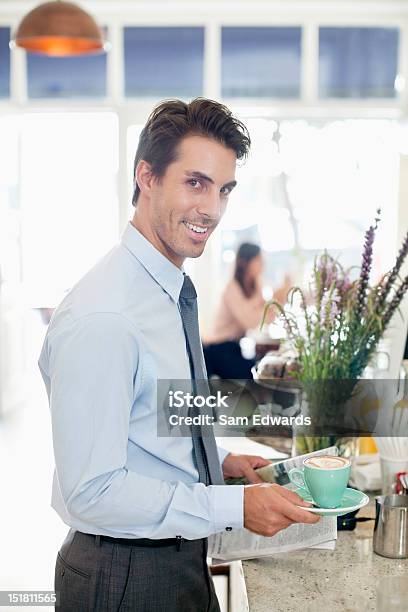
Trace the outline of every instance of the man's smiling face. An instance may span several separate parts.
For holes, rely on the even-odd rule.
[[[225,211],[229,194],[235,185],[236,152],[212,139],[202,136],[192,135],[184,138],[179,145],[177,159],[168,166],[162,179],[149,178],[147,162],[139,162],[137,177],[141,192],[137,206],[133,223],[157,249],[176,265],[180,267],[186,257],[196,258],[202,254],[207,240],[218,224]]]

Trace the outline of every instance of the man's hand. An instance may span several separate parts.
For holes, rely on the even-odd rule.
[[[304,523],[313,524],[319,522],[320,516],[297,507],[300,506],[308,507],[312,504],[305,502],[295,493],[279,485],[275,484],[264,483],[260,485],[247,485],[244,490],[244,526],[251,531],[258,534],[269,537],[275,535],[279,531],[286,528],[293,523]]]
[[[255,469],[269,465],[271,462],[266,460],[259,456],[241,455],[231,453],[226,456],[223,462],[222,467],[224,478],[229,478],[246,477],[249,482],[254,483],[263,483],[264,481],[256,474]]]

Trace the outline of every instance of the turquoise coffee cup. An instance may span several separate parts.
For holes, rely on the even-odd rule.
[[[349,480],[351,465],[347,458],[326,455],[324,456],[316,456],[305,459],[303,463],[303,468],[293,468],[289,473],[290,481],[305,492],[311,496],[316,505],[322,508],[335,508],[340,506],[342,498]]]

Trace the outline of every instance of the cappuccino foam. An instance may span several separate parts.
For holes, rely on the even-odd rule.
[[[324,469],[337,469],[346,467],[350,465],[350,462],[347,458],[335,456],[323,455],[321,456],[311,457],[304,462],[304,465],[315,468]]]

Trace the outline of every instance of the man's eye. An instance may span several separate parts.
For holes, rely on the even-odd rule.
[[[220,191],[222,195],[226,196],[230,194],[231,192],[231,188],[229,187],[222,187]]]
[[[187,182],[194,188],[197,188],[201,186],[201,184],[199,180],[197,179],[191,179]]]

